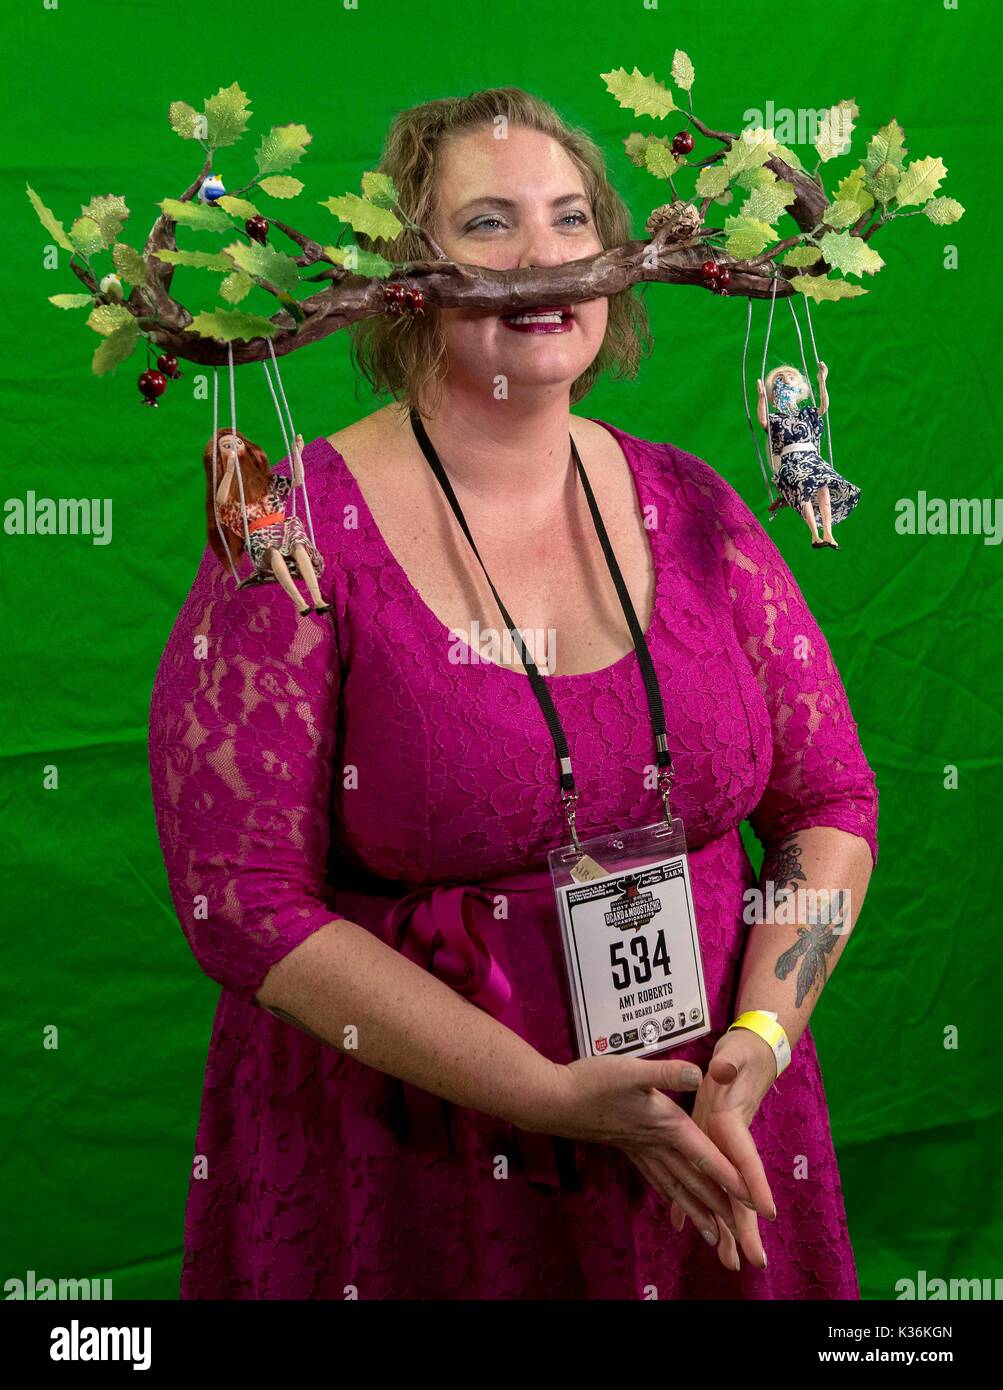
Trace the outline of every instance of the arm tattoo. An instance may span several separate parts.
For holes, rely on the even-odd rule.
[[[832,920],[819,920],[814,905],[808,904],[809,925],[797,925],[798,940],[790,947],[784,950],[776,961],[775,976],[784,981],[800,961],[797,974],[795,1005],[800,1008],[812,987],[819,995],[827,980],[827,957],[836,943],[837,934],[833,929],[844,921],[843,892],[837,892],[837,909]],[[773,904],[784,901],[797,891],[796,883],[808,881],[800,863],[802,850],[795,834],[769,849],[765,855],[762,876],[764,885],[773,880]]]

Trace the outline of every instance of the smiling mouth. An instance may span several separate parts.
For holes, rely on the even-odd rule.
[[[532,308],[516,310],[498,317],[508,327],[522,331],[567,331],[574,324],[574,314],[571,306],[536,306]]]

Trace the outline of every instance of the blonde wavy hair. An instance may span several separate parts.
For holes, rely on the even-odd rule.
[[[606,250],[632,239],[630,210],[608,179],[603,153],[585,130],[568,125],[549,103],[515,86],[481,90],[466,97],[434,100],[399,112],[391,123],[377,171],[391,176],[399,194],[399,207],[413,223],[432,231],[437,203],[437,180],[444,144],[449,139],[505,117],[509,125],[537,130],[558,140],[580,172],[601,245]],[[349,326],[351,360],[377,394],[387,393],[408,406],[428,408],[446,370],[447,352],[439,312],[430,306],[421,314],[396,318],[379,314]],[[601,373],[608,370],[613,379],[629,379],[637,375],[641,356],[649,352],[652,344],[646,307],[630,287],[608,297],[608,325],[598,354],[571,386],[571,405],[586,396]],[[357,234],[358,246],[396,262],[430,258],[428,248],[417,232],[406,228],[393,240]]]

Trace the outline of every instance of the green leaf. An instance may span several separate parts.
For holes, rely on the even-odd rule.
[[[198,138],[204,131],[205,123],[205,117],[199,113],[188,103],[180,101],[170,103],[168,117],[170,125],[181,138],[188,139]]]
[[[669,137],[635,132],[624,139],[624,147],[628,157],[638,168],[647,168],[646,159],[647,148],[655,143],[667,150],[671,150],[671,141]]]
[[[274,127],[263,137],[255,156],[257,167],[259,174],[271,174],[286,169],[301,159],[312,139],[312,135],[304,125],[294,123],[283,126]]]
[[[122,279],[133,285],[145,286],[146,282],[146,266],[141,256],[128,244],[121,242],[116,242],[112,249],[112,258],[115,269]]]
[[[857,203],[852,199],[837,199],[822,212],[819,220],[834,229],[844,229],[857,221],[861,215]]]
[[[172,265],[226,272],[232,271],[231,261],[221,253],[211,253],[195,251],[158,250],[152,253],[153,257]]]
[[[729,233],[725,243],[725,248],[729,254],[738,259],[745,259],[759,254],[772,241],[777,240],[777,234],[773,227],[763,221],[743,215],[734,215],[725,219],[725,231]]]
[[[325,246],[323,250],[331,261],[361,276],[385,278],[396,268],[393,263],[374,253],[367,252],[353,243],[345,247]]]
[[[729,179],[746,170],[762,166],[774,150],[776,143],[771,130],[760,127],[743,129],[738,140],[732,143],[724,159],[724,165],[728,171]]]
[[[695,190],[698,196],[715,198],[727,188],[729,181],[729,173],[723,162],[713,165],[704,167],[701,171],[696,183]]]
[[[393,240],[400,232],[403,226],[394,213],[352,193],[337,198],[333,197],[323,201],[321,205],[350,225],[356,233],[375,239]]]
[[[803,245],[791,249],[781,260],[782,265],[794,268],[804,268],[814,263],[820,259],[822,254],[820,248],[814,246]]]
[[[623,68],[600,74],[610,94],[614,96],[622,107],[633,111],[635,115],[648,115],[658,118],[663,118],[677,108],[671,94],[665,86],[651,75],[645,77],[635,65],[631,75]]]
[[[755,188],[740,209],[740,215],[769,224],[775,222],[796,198],[796,189],[790,181],[772,179]]]
[[[249,341],[258,337],[270,338],[280,331],[277,325],[260,316],[237,310],[231,311],[220,309],[197,314],[185,331],[226,342],[238,340]]]
[[[852,99],[841,101],[824,112],[819,122],[817,135],[814,144],[820,158],[824,162],[847,152],[850,148],[854,119],[860,113],[856,103]]]
[[[67,251],[73,252],[75,248],[68,236],[61,221],[45,206],[30,185],[26,185],[26,192],[43,226],[57,244]]]
[[[134,322],[134,317],[123,304],[99,304],[94,307],[86,322],[87,326],[103,336],[109,336],[130,322]]]
[[[901,170],[907,153],[904,146],[905,134],[894,117],[891,122],[879,129],[869,142],[865,163],[866,172],[871,174],[886,162]]]
[[[209,204],[203,204],[193,200],[183,201],[172,198],[165,198],[158,205],[165,214],[175,220],[177,224],[195,230],[219,231],[228,233],[233,230],[233,224],[222,209],[218,209]]]
[[[302,192],[304,185],[301,181],[292,176],[279,174],[264,178],[259,181],[259,188],[269,196],[279,199],[290,199]]]
[[[214,201],[233,217],[243,221],[260,214],[258,208],[252,203],[244,199],[228,195],[224,195]]]
[[[958,221],[965,211],[964,207],[954,199],[945,197],[946,198],[936,198],[927,203],[922,210],[934,225],[947,225]]]
[[[678,165],[668,144],[660,142],[651,142],[644,149],[644,167],[657,178],[668,179],[677,171]]]
[[[883,266],[883,259],[865,242],[859,237],[847,232],[827,232],[818,240],[825,260],[834,268],[846,273],[857,274],[873,274]]]
[[[255,278],[266,280],[278,288],[288,292],[297,288],[300,282],[299,269],[294,258],[267,245],[237,243],[224,248],[226,254],[236,267]]]
[[[869,292],[862,287],[843,280],[819,276],[796,276],[791,278],[790,283],[798,291],[817,303],[851,297],[855,297]]]
[[[98,224],[91,218],[82,216],[71,225],[69,236],[75,250],[85,257],[96,253],[104,248],[105,242]]]
[[[248,97],[235,81],[229,88],[220,88],[217,94],[204,102],[207,132],[206,141],[213,150],[236,143],[244,134],[250,114]]]
[[[777,177],[772,170],[764,166],[758,166],[743,170],[737,175],[735,182],[738,186],[749,192],[760,186],[777,183]]]
[[[879,204],[886,205],[895,198],[899,185],[901,176],[899,170],[890,162],[886,162],[878,167],[874,172],[868,175],[868,186]]]
[[[99,226],[105,246],[110,246],[121,233],[122,225],[129,216],[129,210],[123,197],[115,195],[103,195],[92,198],[89,204],[82,208],[83,215],[92,219]]]
[[[866,187],[865,182],[867,171],[864,165],[860,165],[844,177],[837,186],[836,195],[836,201],[853,201],[858,209],[858,217],[871,210],[874,206],[874,198]]]
[[[254,282],[251,276],[242,271],[234,271],[221,282],[219,290],[220,296],[229,303],[234,304],[239,303],[250,291],[254,286]]]
[[[771,157],[775,157],[780,159],[798,172],[805,172],[803,164],[796,152],[790,148],[778,143],[772,152]]]
[[[693,65],[688,55],[682,49],[676,49],[673,59],[671,71],[673,80],[677,86],[686,91],[691,91],[695,78],[695,73]]]
[[[925,203],[936,191],[948,171],[939,157],[928,157],[921,160],[912,162],[904,170],[899,181],[896,196],[898,206],[903,207]]]
[[[93,297],[89,294],[64,293],[48,296],[50,302],[62,309],[80,308],[93,304]]]
[[[97,375],[107,374],[130,356],[141,336],[135,320],[130,317],[130,323],[124,325],[104,339],[95,351],[92,361],[92,370]]]
[[[399,195],[392,178],[388,175],[373,171],[366,171],[362,177],[362,185],[363,195],[367,200],[380,207],[390,207],[399,202]]]

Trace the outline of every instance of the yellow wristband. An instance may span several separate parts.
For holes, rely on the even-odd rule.
[[[791,1050],[785,1030],[778,1022],[778,1016],[776,1012],[758,1010],[750,1010],[742,1013],[729,1027],[728,1031],[737,1028],[744,1028],[754,1032],[765,1040],[773,1051],[776,1060],[778,1077],[791,1062]]]

